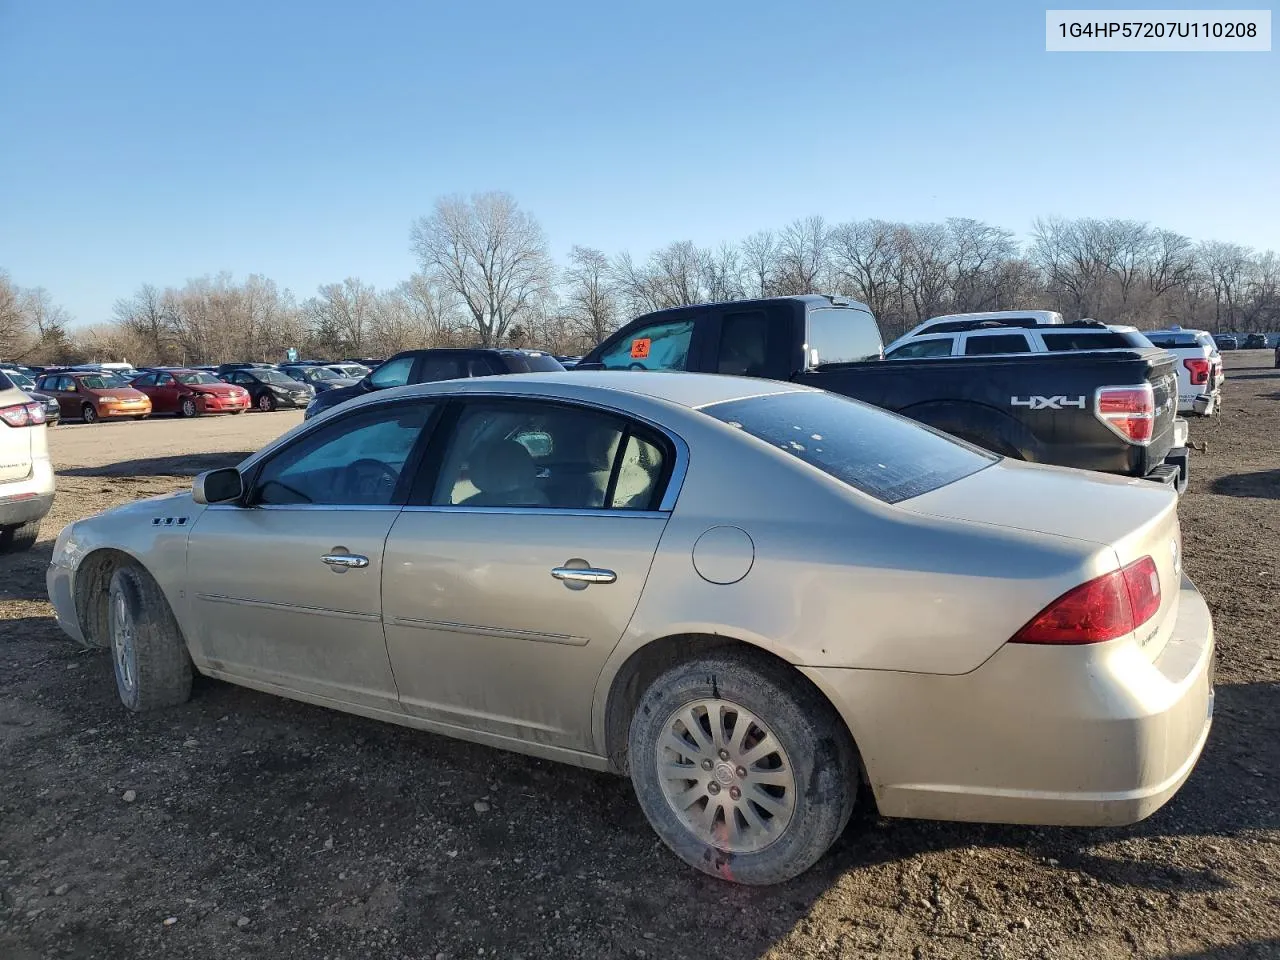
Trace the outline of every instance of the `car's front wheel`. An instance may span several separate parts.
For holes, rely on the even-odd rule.
[[[108,596],[108,631],[118,693],[125,706],[137,712],[179,704],[189,699],[192,682],[192,665],[184,638],[163,593],[152,577],[138,566],[126,565],[115,570],[110,582]]]
[[[277,402],[273,394],[266,392],[259,396],[257,404],[259,410],[263,412],[271,412],[277,409]]]
[[[194,418],[198,413],[197,405],[193,397],[185,397],[181,400],[180,407],[180,415],[185,418]]]
[[[82,418],[85,424],[93,424],[97,422],[99,418],[96,408],[91,404],[87,403],[82,406]]]
[[[829,703],[801,676],[752,652],[722,651],[675,666],[654,680],[642,697],[631,722],[628,749],[630,771],[640,805],[660,838],[683,860],[706,873],[744,884],[771,884],[789,880],[812,866],[841,834],[852,811],[858,786],[855,748],[843,724]]]

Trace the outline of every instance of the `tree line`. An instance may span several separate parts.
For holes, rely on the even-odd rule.
[[[355,277],[321,286],[302,302],[261,274],[238,280],[224,273],[161,289],[148,283],[115,304],[111,320],[77,327],[44,289],[23,289],[0,271],[0,359],[50,363],[126,358],[138,365],[281,359],[289,346],[315,357],[384,357],[400,350],[425,346],[528,346],[574,355],[585,351],[639,313],[700,302],[827,292],[862,300],[877,315],[887,340],[937,314],[1005,309],[1057,309],[1070,319],[1088,317],[1150,329],[1176,324],[1218,331],[1269,332],[1280,329],[1280,258],[1233,243],[1203,242],[1135,220],[1039,218],[1025,244],[1007,229],[966,218],[911,224],[869,219],[834,224],[816,215],[711,248],[679,240],[642,258],[575,245],[564,263],[556,264],[540,224],[506,192],[438,199],[431,213],[412,222],[409,239],[419,270],[394,288],[379,290]]]

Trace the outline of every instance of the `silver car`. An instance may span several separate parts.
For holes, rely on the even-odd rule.
[[[55,490],[54,470],[48,454],[45,401],[33,399],[15,385],[4,373],[0,372],[0,553],[27,550],[36,543],[41,522],[51,509]]]
[[[748,884],[786,881],[814,863],[845,828],[863,780],[882,815],[1042,824],[1122,824],[1146,817],[1167,801],[1191,772],[1211,726],[1213,629],[1205,603],[1183,572],[1176,494],[1152,483],[1008,461],[873,407],[795,385],[719,376],[614,372],[555,373],[441,382],[381,391],[307,421],[236,468],[201,475],[191,493],[138,502],[69,526],[57,540],[47,585],[63,630],[86,645],[111,648],[120,698],[134,711],[186,701],[193,672],[369,717],[631,777],[646,817],[671,850],[701,871]]]

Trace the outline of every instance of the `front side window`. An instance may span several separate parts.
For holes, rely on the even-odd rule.
[[[1030,351],[1029,344],[1024,334],[985,334],[981,335],[971,335],[965,339],[965,355],[969,356],[980,355],[993,355],[1026,353]]]
[[[432,495],[433,505],[445,506],[655,510],[669,456],[660,440],[646,428],[609,413],[541,402],[470,403],[459,418]]]
[[[599,356],[599,361],[605,369],[662,370],[688,370],[688,357],[694,329],[694,320],[678,320],[649,325],[638,329],[629,336],[624,337]]]
[[[407,384],[411,375],[414,363],[414,357],[410,355],[393,359],[379,367],[370,378],[371,385],[377,389],[383,389],[402,386]]]
[[[895,503],[934,490],[975,473],[1000,458],[889,412],[827,392],[805,392],[778,394],[724,402],[703,407],[701,411],[780,450],[881,501]]]
[[[868,311],[851,308],[824,308],[809,311],[807,318],[808,329],[807,338],[811,366],[878,360],[882,356],[883,345],[879,329],[874,317]],[[817,360],[812,359],[816,351]]]
[[[342,505],[387,506],[400,503],[401,480],[407,462],[434,409],[434,404],[420,402],[383,407],[349,416],[310,433],[267,461],[257,476],[252,497],[253,503],[273,505]]]
[[[179,374],[177,378],[182,384],[191,385],[200,385],[219,384],[223,382],[217,378],[207,373],[199,372]]]
[[[917,359],[952,356],[954,337],[940,337],[931,339],[920,340],[905,344],[887,353],[885,360]]]

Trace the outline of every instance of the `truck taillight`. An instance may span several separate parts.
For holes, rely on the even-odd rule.
[[[20,427],[35,426],[46,422],[46,417],[43,405],[39,403],[25,403],[0,408],[0,419],[10,427]]]
[[[1183,360],[1184,365],[1189,372],[1190,376],[1190,381],[1192,385],[1204,385],[1208,382],[1211,365],[1209,359],[1199,358],[1192,358]]]
[[[1030,644],[1071,645],[1105,642],[1132,632],[1155,616],[1160,606],[1161,595],[1158,571],[1151,557],[1147,556],[1122,568],[1103,575],[1074,588],[1058,598],[1018,631],[1010,642]]]
[[[1155,408],[1154,390],[1149,383],[1141,386],[1105,387],[1098,389],[1095,399],[1095,416],[1115,433],[1130,442],[1144,445],[1150,442],[1154,434]]]

